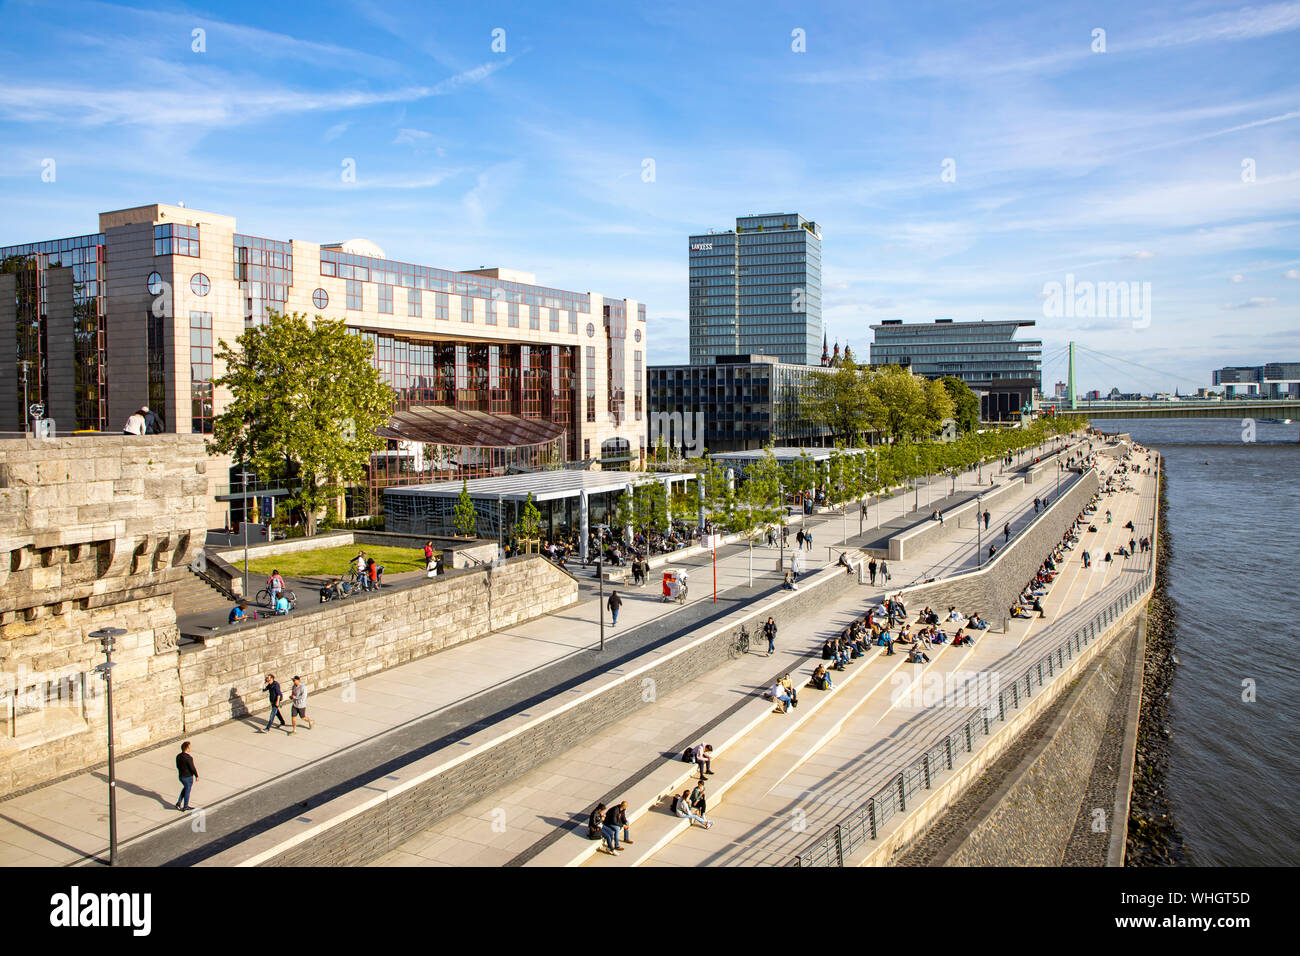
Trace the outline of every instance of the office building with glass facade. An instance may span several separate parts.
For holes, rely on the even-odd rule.
[[[445,270],[391,260],[365,240],[326,244],[242,235],[232,217],[176,206],[155,204],[99,214],[99,232],[73,238],[0,247],[0,342],[10,342],[12,359],[0,363],[0,431],[21,432],[29,425],[28,406],[40,403],[60,435],[77,430],[119,432],[130,413],[145,404],[162,417],[166,430],[211,434],[213,421],[231,397],[213,383],[224,371],[213,354],[220,340],[230,343],[273,309],[339,319],[374,345],[376,364],[397,394],[386,450],[374,457],[367,486],[348,496],[347,511],[353,516],[374,512],[385,486],[450,478],[483,477],[560,462],[583,462],[624,469],[644,455],[646,308],[641,302],[539,286],[532,275],[503,269]],[[239,515],[228,459],[213,462],[213,525]]]
[[[956,322],[943,319],[930,323],[905,324],[900,320],[889,320],[871,327],[875,337],[870,349],[870,365],[900,365],[928,378],[939,378],[950,375],[960,378],[980,396],[982,421],[1004,421],[1019,419],[1022,409],[1028,410],[1041,393],[1042,342],[1038,340],[1019,340],[1015,338],[1018,328],[1035,326],[1033,321]]]
[[[651,366],[649,372],[650,445],[654,447],[656,436],[663,435],[665,444],[676,446],[679,428],[687,432],[688,445],[700,438],[695,423],[703,421],[702,451],[714,452],[759,449],[771,442],[781,445],[819,446],[830,442],[829,430],[806,419],[805,402],[813,377],[830,371],[826,368],[777,362],[770,356],[756,355],[719,356],[713,364]]]
[[[817,365],[823,336],[821,309],[821,234],[819,225],[796,214],[773,214],[738,218],[734,229],[689,237],[689,359],[692,364],[707,365],[716,357],[743,354],[770,355],[785,363]]]
[[[1300,398],[1300,362],[1284,362],[1252,367],[1224,367],[1213,372],[1213,385],[1223,387],[1225,396],[1229,398],[1246,397],[1270,399]]]

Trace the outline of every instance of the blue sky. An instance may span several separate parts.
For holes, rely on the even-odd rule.
[[[1300,4],[965,3],[437,4],[394,2],[140,6],[75,1],[0,5],[0,245],[95,231],[97,212],[160,200],[231,215],[252,235],[322,241],[364,236],[400,260],[452,268],[498,265],[533,271],[544,284],[647,301],[651,363],[686,360],[687,235],[730,225],[738,214],[797,211],[823,225],[824,314],[831,337],[866,353],[875,321],[1034,318],[1049,357],[1069,340],[1159,371],[1084,360],[1080,388],[1195,388],[1218,366],[1300,358]],[[1076,281],[1151,283],[1149,323],[1126,316],[1046,317],[1045,284]],[[1043,372],[1047,390],[1064,369],[1050,361]],[[42,182],[43,160],[56,160],[54,182]],[[194,52],[193,30],[204,29],[205,51]],[[340,175],[347,159],[355,161],[355,183]],[[504,30],[505,52],[491,49],[496,29]]]

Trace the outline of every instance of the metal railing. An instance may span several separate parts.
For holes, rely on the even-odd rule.
[[[1003,688],[996,698],[893,775],[884,786],[785,865],[794,867],[843,866],[845,858],[876,838],[887,823],[896,815],[907,811],[910,800],[923,790],[932,790],[936,776],[953,769],[958,755],[979,749],[978,738],[992,736],[994,722],[1005,722],[1010,714],[1021,709],[1039,692],[1099,637],[1154,586],[1158,505],[1153,504],[1152,543],[1148,566],[1142,580],[1124,589],[1118,596],[1056,646],[1028,666],[1009,687]],[[1155,481],[1158,489],[1159,469]]]

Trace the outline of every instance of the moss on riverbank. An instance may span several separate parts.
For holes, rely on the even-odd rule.
[[[1125,855],[1127,866],[1156,866],[1191,865],[1189,854],[1175,822],[1167,795],[1170,727],[1169,698],[1175,674],[1176,609],[1166,590],[1172,547],[1167,518],[1166,474],[1162,469],[1158,500],[1159,518],[1156,546],[1157,573],[1153,596],[1147,610],[1146,651],[1142,703],[1139,718],[1136,761]]]

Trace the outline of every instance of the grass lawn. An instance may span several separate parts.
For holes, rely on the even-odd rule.
[[[412,570],[425,570],[424,552],[420,549],[376,546],[345,545],[325,549],[300,552],[249,560],[250,573],[268,576],[277,568],[283,576],[301,578],[332,576],[342,577],[360,550],[384,567],[386,576]],[[242,555],[230,555],[230,563],[237,568],[242,566]]]

